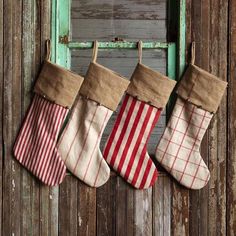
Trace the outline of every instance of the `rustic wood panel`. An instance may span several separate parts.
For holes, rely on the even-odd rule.
[[[220,107],[211,124],[202,144],[201,153],[211,171],[211,179],[209,184],[203,189],[199,191],[189,191],[178,184],[165,172],[161,168],[158,181],[152,189],[141,191],[135,190],[121,178],[112,172],[111,178],[105,185],[98,189],[90,188],[79,181],[69,173],[60,187],[50,188],[44,186],[16,162],[12,154],[12,148],[15,138],[32,98],[31,90],[40,69],[40,64],[44,57],[44,40],[50,36],[50,0],[35,0],[31,1],[21,0],[6,1],[0,0],[0,115],[0,200],[0,235],[83,235],[148,235],[189,235],[193,236],[218,235],[235,235],[236,229],[236,167],[235,163],[236,153],[236,109],[235,105],[236,93],[235,76],[236,60],[236,25],[236,0],[204,0],[197,1],[187,0],[187,47],[192,40],[196,40],[196,64],[229,82],[228,92],[224,97]],[[94,0],[90,1],[81,0],[73,1],[72,26],[75,22],[84,21],[84,34],[75,36],[80,40],[91,39],[109,39],[118,33],[127,38],[135,40],[139,37],[150,39],[166,40],[166,1],[162,0],[154,1],[122,0],[116,3],[106,0],[98,1]],[[137,61],[137,52],[133,50],[120,50],[106,51],[99,51],[98,62],[129,77]],[[166,53],[161,50],[145,50],[143,62],[165,74]],[[72,69],[81,74],[85,74],[91,55],[91,50],[73,51]],[[149,151],[152,155],[158,138],[163,131],[165,123],[165,112],[151,139],[149,146]],[[105,36],[99,30],[95,33],[88,32],[99,26],[99,22],[113,23],[105,29]],[[117,30],[129,21],[129,26],[121,31]],[[106,131],[102,140],[102,147],[109,131]],[[152,28],[145,31],[138,24]],[[109,130],[114,120],[114,115],[107,128]],[[141,29],[132,34],[128,30]],[[85,22],[90,22],[89,27],[85,28]],[[169,32],[174,40],[175,33]],[[93,10],[96,3],[98,11]]]
[[[1,113],[0,120],[0,166],[0,212],[0,232],[2,232],[2,228],[3,228],[2,224],[3,220],[2,221],[3,205],[3,177],[4,157],[4,148],[5,144],[3,138],[3,102],[1,102],[0,105],[0,115]],[[4,59],[4,46],[3,27],[4,16],[3,7],[3,0],[1,0],[0,3],[0,96],[2,100],[3,98],[4,93],[3,89],[4,83],[3,85],[4,71],[4,65],[3,67]]]
[[[40,42],[40,14],[35,14],[40,12],[40,8],[35,6],[34,2],[28,1],[23,1],[22,12],[25,17],[23,18],[22,27],[23,48],[25,49],[22,53],[22,93],[23,93],[21,105],[22,107],[22,114],[21,121],[23,120],[28,108],[31,101],[32,96],[31,91],[33,79],[36,77],[37,73],[36,71],[40,63],[40,57],[36,57],[35,54],[40,51],[36,42]],[[22,203],[22,216],[21,220],[22,234],[28,235],[30,234],[35,235],[39,232],[40,226],[38,219],[39,211],[39,184],[32,176],[29,172],[22,168],[21,190],[22,192],[21,199]],[[29,28],[31,33],[28,32]]]
[[[229,77],[228,96],[228,123],[229,121],[228,128],[228,133],[227,138],[228,138],[227,173],[227,206],[226,208],[227,212],[227,220],[226,224],[227,234],[231,236],[235,235],[236,229],[236,203],[235,205],[236,199],[236,161],[235,163],[236,155],[236,105],[236,81],[235,77],[236,73],[236,13],[235,15],[236,9],[236,0],[229,1],[229,58],[228,56],[229,64],[229,69],[228,73]]]
[[[205,70],[209,71],[210,67],[210,55],[209,51],[210,43],[210,1],[207,0],[206,5],[201,1],[196,2],[191,4],[191,9],[189,9],[188,22],[189,22],[188,29],[193,29],[188,31],[188,41],[189,45],[192,40],[196,40],[199,53],[196,53],[196,64],[200,66]],[[209,208],[208,201],[204,200],[209,198],[209,187],[207,186],[200,191],[196,191],[190,192],[190,212],[191,210],[190,219],[190,235],[208,235],[208,212]],[[209,144],[208,130],[204,138],[202,143],[201,154],[205,162],[209,164],[208,160]],[[195,21],[198,20],[198,23]]]
[[[22,8],[22,1],[4,1],[3,11],[9,13],[4,15],[3,28],[4,40],[4,54],[3,71],[4,75],[3,80],[4,85],[3,92],[4,93],[3,98],[3,139],[5,149],[4,150],[4,162],[3,177],[4,185],[3,192],[3,203],[2,234],[7,235],[12,234],[16,235],[20,233],[21,205],[20,193],[21,175],[21,167],[12,157],[12,147],[17,131],[19,122],[21,119],[21,90],[19,89],[21,86],[21,26],[21,17],[22,13],[17,11]]]

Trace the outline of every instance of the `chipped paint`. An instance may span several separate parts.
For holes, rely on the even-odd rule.
[[[80,215],[80,213],[78,213],[78,221],[80,228],[82,225],[82,219]]]
[[[16,190],[15,189],[15,181],[16,180],[12,179],[12,191]]]

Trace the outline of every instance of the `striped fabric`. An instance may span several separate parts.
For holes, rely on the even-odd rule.
[[[147,152],[147,142],[154,127],[157,122],[161,112],[161,110],[138,100],[130,95],[126,95],[115,123],[112,131],[106,143],[103,154],[105,159],[112,168],[122,176],[125,180],[136,188],[142,189],[147,188],[153,185],[157,178],[157,171],[155,166]]]
[[[66,168],[58,153],[56,149],[56,142],[59,131],[68,112],[68,109],[51,102],[36,94],[35,94],[31,105],[15,143],[14,148],[14,154],[17,160],[26,168],[44,183],[47,185],[52,186],[60,184],[65,176]]]
[[[95,102],[91,100],[85,98],[79,97],[69,121],[58,143],[58,150],[61,156],[64,161],[67,168],[76,176],[81,180],[90,186],[94,187],[98,187],[106,183],[110,175],[110,171],[109,167],[103,157],[99,148],[101,137],[105,127],[109,119],[112,114],[112,111],[103,106],[99,105]]]
[[[205,186],[209,180],[210,176],[209,171],[200,154],[199,150],[202,139],[213,115],[210,113],[178,97],[177,101],[170,119],[156,150],[156,158],[165,169],[179,182],[183,185],[191,189],[199,189]]]

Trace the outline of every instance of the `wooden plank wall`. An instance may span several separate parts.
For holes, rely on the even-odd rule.
[[[44,40],[50,36],[50,0],[0,0],[0,115],[0,213],[0,231],[2,236],[35,235],[49,236],[60,235],[82,236],[87,235],[140,235],[144,236],[155,235],[195,235],[235,235],[236,227],[236,101],[236,0],[187,0],[187,40],[188,46],[193,38],[196,42],[196,64],[229,82],[228,90],[224,97],[219,110],[211,123],[210,128],[204,139],[202,147],[202,154],[210,169],[212,177],[207,187],[200,191],[189,191],[176,183],[169,175],[161,171],[158,181],[152,189],[141,191],[136,191],[129,186],[120,178],[113,174],[107,184],[100,188],[96,189],[89,188],[69,174],[59,188],[49,188],[42,185],[15,161],[12,155],[12,146],[19,128],[32,97],[31,89],[39,71],[44,52]],[[121,15],[136,1],[129,1],[125,9],[117,9]]]

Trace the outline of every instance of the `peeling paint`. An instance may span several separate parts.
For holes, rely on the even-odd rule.
[[[143,206],[145,211],[148,212],[149,208],[149,204],[148,199],[144,199],[143,202]]]
[[[12,172],[15,172],[15,162],[13,160],[12,165]]]
[[[16,190],[15,189],[15,182],[13,178],[12,180],[12,191]]]
[[[78,220],[79,226],[82,226],[82,219],[80,215],[80,213],[78,213]]]

